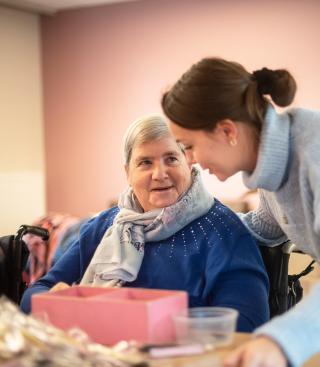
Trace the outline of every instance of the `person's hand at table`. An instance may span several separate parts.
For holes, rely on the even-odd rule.
[[[260,336],[242,345],[233,351],[224,361],[223,367],[287,367],[287,361],[285,356],[282,350],[278,345],[278,344],[271,339],[265,336]]]
[[[65,289],[70,288],[70,287],[71,286],[66,283],[62,282],[59,282],[53,286],[50,290],[50,292],[58,291],[61,290]]]

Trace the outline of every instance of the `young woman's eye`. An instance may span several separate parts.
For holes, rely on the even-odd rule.
[[[193,146],[191,145],[185,145],[184,148],[185,151],[190,150],[194,149],[193,148]]]

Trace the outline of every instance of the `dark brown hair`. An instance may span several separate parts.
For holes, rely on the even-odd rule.
[[[240,64],[224,60],[220,58],[205,58],[195,64],[174,84],[172,88],[163,95],[162,106],[164,112],[171,121],[185,128],[195,130],[212,130],[217,122],[227,118],[236,121],[240,121],[251,124],[256,131],[260,132],[269,99],[265,96],[268,95],[277,106],[288,106],[292,101],[296,91],[296,85],[295,81],[289,72],[283,69],[279,70],[270,70],[266,68],[250,73]]]

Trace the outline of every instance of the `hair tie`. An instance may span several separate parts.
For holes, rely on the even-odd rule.
[[[270,94],[272,90],[273,84],[277,76],[275,72],[265,67],[263,69],[257,70],[252,73],[252,80],[256,81],[258,85],[258,90],[260,94]]]

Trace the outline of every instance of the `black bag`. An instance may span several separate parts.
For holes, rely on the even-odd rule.
[[[49,239],[49,234],[47,230],[43,228],[34,226],[22,225],[19,229],[16,235],[12,235],[0,237],[0,295],[4,294],[15,303],[19,303],[26,286],[22,279],[22,273],[26,265],[29,254],[28,248],[22,239],[23,236],[28,233],[41,237],[45,240]]]

